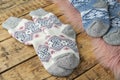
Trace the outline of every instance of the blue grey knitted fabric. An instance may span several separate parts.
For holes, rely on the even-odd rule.
[[[108,30],[110,26],[109,25],[109,18],[108,9],[108,5],[106,1],[104,0],[69,0],[71,3],[81,14],[83,26],[87,33],[89,35],[93,37],[100,37],[104,35]]]

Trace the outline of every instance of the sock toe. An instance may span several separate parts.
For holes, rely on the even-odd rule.
[[[4,28],[8,30],[9,29],[14,29],[19,23],[22,19],[14,17],[11,17],[7,19],[2,25]]]
[[[66,76],[70,75],[73,71],[73,69],[66,69],[59,67],[55,64],[54,64],[48,69],[46,70],[51,74],[55,76],[62,76],[60,77],[65,76]]]
[[[100,37],[104,35],[108,30],[109,29],[109,25],[106,25],[102,22],[98,20],[95,20],[87,30],[86,29],[87,34],[93,37]]]
[[[65,55],[61,57],[59,57],[56,61],[56,63],[59,67],[67,69],[73,69],[78,66],[79,62],[78,58],[73,54],[67,54],[69,55]]]
[[[113,45],[120,45],[120,29],[116,29],[115,31],[112,31],[105,35],[103,38],[106,42],[107,43]]]
[[[64,27],[63,29],[61,29],[62,33],[64,33],[66,35],[74,39],[76,38],[76,34],[71,25],[66,25],[66,27]],[[62,27],[61,27],[62,28]]]

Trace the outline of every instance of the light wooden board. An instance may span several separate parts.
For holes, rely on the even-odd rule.
[[[110,71],[106,70],[101,66],[100,65],[96,65],[96,66],[92,68],[87,72],[75,79],[76,80],[114,80],[113,76],[108,74],[110,74]]]
[[[31,18],[28,13],[32,10],[38,9],[39,8],[43,8],[48,11],[51,12],[52,12],[57,16],[58,16],[60,20],[64,23],[68,23],[72,25],[70,22],[68,22],[64,15],[65,14],[62,14],[57,6],[58,5],[56,5],[52,3],[47,0],[2,0],[4,1],[0,1],[0,80],[74,80],[72,79],[79,80],[114,80],[114,79],[110,72],[106,70],[101,66],[99,65],[95,59],[95,58],[94,54],[93,56],[94,50],[92,47],[91,40],[89,36],[87,36],[85,32],[81,32],[76,26],[73,26],[73,29],[76,31],[77,35],[77,39],[76,39],[80,54],[81,58],[81,62],[79,65],[70,76],[66,77],[58,77],[52,76],[45,70],[37,56],[32,46],[26,46],[23,44],[22,44],[10,36],[6,30],[2,28],[2,22],[4,22],[8,17],[13,16],[24,18],[31,19]]]

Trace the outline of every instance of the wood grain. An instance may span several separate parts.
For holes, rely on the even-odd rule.
[[[0,72],[1,72],[19,63],[31,57],[35,54],[34,49],[33,50],[32,46],[25,46],[25,45],[20,43],[14,39],[12,38],[9,39],[4,41],[0,43]]]
[[[74,80],[114,80],[113,76],[109,75],[110,73],[110,71],[106,70],[101,66],[99,64],[97,65],[88,71],[83,74]]]
[[[46,79],[46,80],[49,79],[47,80],[51,79],[56,80],[54,79],[58,80],[73,79],[79,75],[80,75],[86,71],[87,71],[96,65],[98,63],[95,60],[94,56],[92,54],[92,49],[90,49],[90,51],[84,50],[87,49],[89,50],[89,49],[91,46],[91,45],[88,41],[90,40],[88,36],[87,38],[85,33],[83,33],[81,34],[77,37],[78,47],[80,49],[81,63],[76,69],[73,73],[73,74],[69,76],[64,78],[60,78],[52,76],[46,72],[46,71],[40,62],[37,56],[36,56],[33,58],[15,67],[8,71],[3,73],[2,75],[3,79],[5,77],[6,80],[14,80],[14,77],[13,78],[9,75],[13,74],[13,76],[18,77],[22,77],[25,80],[37,80],[41,79],[39,80]],[[26,51],[25,50],[23,55],[22,53],[20,54],[24,56],[27,52],[28,53],[33,51],[29,51],[25,49]],[[85,45],[80,44],[84,42],[88,42],[86,43],[83,44]],[[33,71],[39,71],[37,72],[33,74]],[[21,43],[21,47],[23,46]],[[29,57],[31,56],[26,55]],[[83,40],[86,39],[86,41]],[[41,75],[41,76],[38,75],[42,74]],[[19,50],[22,51],[24,50]],[[16,74],[15,72],[16,70]],[[80,36],[82,37],[79,37]],[[19,76],[18,75],[19,73]],[[35,77],[36,76],[38,77]]]
[[[51,4],[51,3],[45,0],[28,0],[28,1],[24,3],[13,7],[8,9],[5,11],[3,9],[3,13],[0,13],[0,23],[1,23],[8,18],[8,17],[13,16],[19,17],[29,13],[30,11],[41,7],[45,7]],[[17,3],[17,0],[16,1]],[[5,12],[5,13],[4,14],[4,12]]]
[[[110,71],[109,70],[105,70],[102,66],[101,67],[95,59],[95,56],[93,55],[94,51],[93,47],[91,43],[91,38],[84,32],[83,32],[76,27],[77,26],[72,26],[75,31],[77,35],[76,41],[78,46],[81,59],[81,63],[79,65],[70,76],[64,77],[56,77],[51,75],[45,70],[37,56],[32,46],[26,46],[18,41],[11,37],[5,29],[3,29],[1,24],[8,18],[11,16],[15,16],[21,18],[31,19],[30,15],[29,17],[29,12],[36,9],[40,8],[44,8],[47,11],[54,13],[63,23],[69,24],[73,25],[71,23],[67,21],[66,17],[61,12],[57,6],[51,2],[47,0],[0,0],[0,80],[114,80],[114,78]]]
[[[1,67],[0,72],[1,72],[12,67],[13,66],[20,63],[21,62],[29,58],[31,58],[31,57],[36,55],[37,54],[33,53],[34,51],[31,52],[31,50],[29,52],[29,48],[30,50],[31,48],[30,49],[29,47],[22,44],[21,44],[24,48],[25,46],[27,51],[28,49],[28,52],[27,53],[23,51],[25,50],[20,49],[19,51],[24,52],[24,53],[25,54],[19,53],[18,54],[22,55],[20,56],[15,55],[17,54],[11,54],[11,53],[8,49],[7,51],[9,55],[8,57],[9,59],[4,61],[3,55],[1,58],[1,62],[3,62],[1,64],[3,65],[0,65],[0,69]],[[12,44],[19,44],[21,43],[11,37],[7,31],[2,28],[1,31],[1,36],[3,37],[0,37],[0,41],[4,41],[5,42],[1,42],[1,46],[5,46],[5,48],[8,47],[9,48],[10,46],[11,48],[11,44],[12,46],[13,49],[9,49],[13,52],[15,49],[14,48],[21,46],[19,45],[15,46],[17,45],[13,45]],[[51,12],[52,12],[58,16],[59,16],[61,17],[59,17],[62,22],[65,22],[66,21],[64,16],[61,16],[62,15],[59,10],[55,5],[50,5],[46,7],[45,6],[45,10]],[[31,17],[27,14],[24,16],[21,17],[24,18],[31,19]],[[4,54],[1,54],[5,52],[1,52],[0,55],[2,55]],[[14,58],[15,57],[17,58]]]

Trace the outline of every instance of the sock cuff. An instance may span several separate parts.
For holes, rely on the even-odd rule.
[[[29,14],[33,19],[34,20],[39,18],[51,16],[51,15],[55,16],[53,13],[45,11],[44,9],[40,8],[41,9],[34,10],[29,13]]]
[[[48,12],[46,11],[40,8],[40,9],[35,10],[30,12],[30,14],[29,12],[30,16],[32,16],[34,23],[38,26],[39,26],[49,29],[53,27],[54,26],[61,26],[62,24],[62,22],[57,18],[58,17],[53,14],[54,13]]]
[[[4,28],[8,30],[9,34],[10,34],[15,38],[22,43],[26,44],[27,45],[31,45],[31,39],[32,41],[31,32],[29,29],[31,28],[35,28],[34,24],[35,23],[31,21],[26,19],[22,19],[14,17],[11,17],[7,19],[2,25]]]
[[[11,17],[9,18],[3,23],[2,24],[3,28],[8,29],[6,30],[13,29],[19,24],[19,23],[22,19],[15,17]]]
[[[52,17],[56,17],[53,13],[45,11],[44,9],[40,8],[41,9],[34,10],[29,13],[29,14],[33,19],[34,21],[39,18],[41,19],[44,18],[48,18],[52,16]]]
[[[41,8],[40,9],[34,10],[29,13],[30,16],[38,17],[45,16],[47,13],[48,15],[48,12]]]

